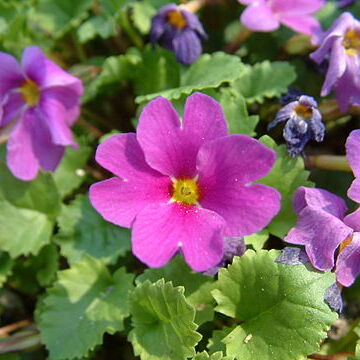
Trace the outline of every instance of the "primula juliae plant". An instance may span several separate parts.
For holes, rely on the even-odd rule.
[[[141,113],[136,134],[122,134],[113,136],[100,145],[96,154],[96,161],[117,176],[94,185],[90,189],[90,198],[94,206],[105,219],[121,226],[132,228],[132,251],[138,258],[149,266],[158,267],[165,265],[179,250],[190,267],[196,271],[204,271],[215,266],[222,260],[224,249],[224,236],[240,236],[249,235],[263,229],[278,212],[280,205],[280,193],[268,186],[250,183],[268,174],[275,160],[274,151],[266,147],[256,140],[244,135],[228,135],[226,122],[220,105],[210,97],[196,92],[188,98],[185,106],[183,120],[179,117],[169,101],[160,97],[150,102]]]

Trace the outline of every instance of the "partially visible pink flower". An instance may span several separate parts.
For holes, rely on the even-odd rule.
[[[241,15],[240,22],[248,28],[254,31],[267,32],[276,30],[282,24],[290,28],[296,32],[302,33],[313,36],[317,36],[321,30],[319,22],[311,15],[320,9],[325,4],[325,0],[239,0],[240,3],[244,5],[248,5]]]
[[[79,115],[80,96],[84,91],[80,80],[64,71],[42,53],[41,49],[35,46],[25,48],[20,65],[12,55],[0,52],[0,132],[9,134],[9,139],[7,143],[7,164],[13,175],[22,180],[31,180],[35,178],[40,168],[47,171],[54,171],[58,165],[64,153],[65,146],[71,146],[76,147],[70,128]]]
[[[275,152],[247,135],[228,135],[226,122],[220,105],[210,97],[196,92],[186,100],[183,121],[167,99],[159,97],[150,102],[141,113],[137,133],[114,135],[99,146],[96,153],[96,161],[117,176],[92,185],[90,189],[90,200],[99,213],[107,220],[120,226],[132,228],[132,251],[141,261],[152,267],[160,267],[167,263],[176,252],[181,251],[190,267],[196,271],[204,271],[217,265],[223,259],[224,237],[243,236],[259,231],[266,226],[279,210],[280,196],[276,190],[268,186],[250,183],[268,174],[275,160]]]
[[[318,64],[328,61],[329,65],[324,83],[321,92],[321,96],[327,96],[333,89],[335,92],[335,96],[341,110],[346,111],[349,105],[360,105],[360,23],[350,12],[345,12],[336,20],[327,32],[323,35],[319,48],[309,56]]]
[[[329,270],[334,268],[338,282],[345,286],[350,286],[360,273],[360,209],[346,216],[347,207],[343,199],[325,190],[312,188],[300,187],[295,194],[293,203],[295,211],[299,217],[297,224],[284,239],[288,243],[304,245],[312,265],[319,270]],[[347,159],[355,175],[355,179],[348,191],[348,196],[353,200],[360,203],[360,130],[355,130],[349,136],[346,143],[346,153]]]

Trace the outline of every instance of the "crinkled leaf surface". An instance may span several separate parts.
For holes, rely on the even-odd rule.
[[[253,115],[249,116],[245,99],[240,93],[231,88],[221,89],[220,101],[221,105],[226,117],[229,127],[229,133],[232,134],[238,133],[253,136],[256,134],[255,131],[256,125],[258,124],[259,118],[257,115]]]
[[[159,269],[154,268],[145,270],[146,271],[135,280],[139,284],[147,280],[154,282],[162,278],[166,281],[171,281],[174,286],[183,286],[186,299],[196,310],[195,322],[200,325],[202,322],[213,320],[213,310],[215,303],[210,291],[212,290],[214,282],[213,277],[203,275],[192,271],[185,262],[183,258],[179,256],[176,256],[166,265]]]
[[[268,227],[269,232],[281,238],[295,225],[297,217],[292,207],[292,199],[297,188],[301,186],[313,186],[312,182],[308,181],[309,172],[304,169],[304,163],[302,158],[300,157],[293,158],[288,155],[285,145],[277,146],[275,142],[268,136],[263,136],[260,140],[263,144],[276,151],[277,159],[270,173],[258,181],[259,183],[271,186],[275,188],[280,192],[282,197],[281,204],[281,209],[277,216],[272,220]]]
[[[98,259],[101,259],[108,263],[114,263],[119,255],[123,255],[126,251],[130,249],[130,234],[129,230],[114,225],[104,220],[96,211],[92,206],[86,195],[79,195],[68,205],[63,205],[61,214],[58,219],[59,228],[59,232],[55,239],[61,248],[61,252],[71,264],[81,259],[88,254]]]
[[[173,287],[172,283],[161,279],[155,283],[152,283],[148,280],[137,286],[130,300],[130,309],[132,316],[132,321],[134,328],[129,335],[129,339],[133,346],[135,355],[140,355],[142,360],[183,360],[188,357],[195,355],[195,346],[202,337],[196,330],[197,326],[194,322],[195,310],[186,300],[184,294],[184,289],[181,287]]]
[[[296,79],[296,74],[293,67],[288,62],[275,62],[263,61],[265,62],[255,64],[254,66],[246,65],[239,77],[232,85],[232,87],[242,94],[248,103],[258,102],[262,103],[265,98],[278,97],[283,93],[287,91],[287,87]]]
[[[182,73],[180,80],[180,86],[178,87],[142,96],[138,96],[135,101],[138,103],[148,101],[158,96],[162,96],[169,99],[179,99],[183,94],[187,95],[194,91],[218,87],[223,83],[232,81],[238,78],[243,70],[244,66],[238,57],[220,52],[217,52],[210,55],[206,54],[202,55],[198,60]]]
[[[70,147],[67,147],[65,154],[59,166],[56,170],[53,175],[54,180],[57,186],[59,192],[62,197],[69,195],[73,191],[80,186],[84,179],[86,174],[84,167],[91,153],[92,149],[87,146],[81,146],[79,149],[75,150]]]
[[[78,358],[84,356],[97,345],[102,343],[102,337],[105,332],[112,334],[123,328],[123,319],[129,315],[128,300],[128,295],[132,288],[133,275],[127,274],[124,269],[120,269],[111,275],[103,262],[88,256],[83,260],[74,264],[72,268],[58,272],[58,281],[48,290],[48,294],[43,302],[38,324],[43,342],[46,346],[50,353],[50,358],[54,360]]]
[[[231,359],[227,357],[224,357],[222,352],[220,351],[217,352],[210,355],[205,351],[198,353],[191,359],[194,360],[220,360]]]
[[[235,257],[232,265],[220,271],[218,280],[213,295],[218,303],[216,310],[242,322],[224,340],[228,356],[234,356],[240,360],[252,360],[256,359],[267,360],[284,360],[295,359],[316,352],[322,339],[326,337],[326,331],[337,318],[337,314],[331,311],[324,301],[325,290],[336,280],[334,274],[308,270],[304,265],[290,266],[273,262],[280,253],[274,250],[269,252],[263,250],[256,252],[249,249],[243,257]]]

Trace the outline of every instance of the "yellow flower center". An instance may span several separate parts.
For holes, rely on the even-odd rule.
[[[199,189],[196,178],[194,179],[177,179],[173,180],[172,189],[173,191],[171,200],[185,204],[190,205],[196,205],[200,195]]]
[[[345,49],[347,54],[350,55],[356,55],[360,50],[360,33],[354,30],[348,30],[345,34],[343,39],[342,44]]]
[[[40,97],[40,90],[37,84],[31,80],[27,79],[20,88],[20,92],[22,96],[23,99],[27,105],[31,107],[35,106],[39,103]]]
[[[352,239],[352,235],[347,238],[340,244],[339,253],[343,251],[345,247],[349,245],[350,243],[351,245]]]
[[[179,29],[180,29],[184,28],[187,24],[186,20],[183,15],[180,11],[175,10],[173,11],[169,11],[171,12],[167,13],[167,20],[170,24]]]
[[[298,104],[295,108],[294,110],[296,114],[300,117],[301,117],[306,120],[310,118],[312,116],[313,112],[312,108],[308,106],[302,104]]]

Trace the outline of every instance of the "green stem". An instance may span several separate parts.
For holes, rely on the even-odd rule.
[[[345,156],[325,155],[311,155],[313,156],[308,156],[305,160],[308,168],[314,168],[326,170],[331,170],[351,172],[352,171],[347,161]]]

